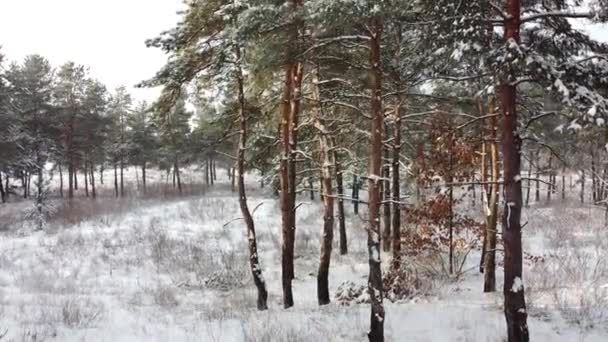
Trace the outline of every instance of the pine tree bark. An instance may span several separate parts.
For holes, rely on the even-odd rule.
[[[384,342],[384,323],[385,313],[383,303],[383,287],[381,263],[380,228],[380,212],[381,202],[380,191],[382,170],[383,132],[384,124],[382,106],[382,79],[381,56],[381,38],[383,27],[379,17],[374,17],[371,21],[369,27],[370,74],[371,96],[371,140],[369,174],[368,180],[369,184],[369,218],[368,237],[369,271],[368,288],[371,301],[370,328],[368,336],[370,342]]]
[[[346,227],[345,219],[344,198],[344,193],[343,176],[342,169],[338,153],[334,151],[335,170],[336,176],[336,182],[338,198],[338,210],[339,232],[340,254],[345,256],[348,252],[348,243]],[[333,146],[336,146],[335,142],[332,142]]]
[[[117,197],[118,199],[119,195],[118,178],[118,173],[117,166],[118,168],[116,161],[114,164],[114,179],[115,197]]]
[[[6,193],[4,189],[3,182],[2,174],[0,171],[0,193],[1,203],[6,203]]]
[[[395,107],[394,114],[394,133],[392,164],[392,198],[393,202],[392,225],[393,232],[392,235],[393,263],[395,267],[399,267],[401,256],[401,207],[400,203],[401,199],[400,192],[400,158],[402,134],[401,130],[402,116],[401,112],[404,101],[400,96]]]
[[[497,121],[495,116],[492,120],[490,149],[491,173],[490,197],[486,211],[486,245],[484,249],[485,254],[483,259],[484,261],[484,292],[496,292],[496,263],[497,231],[498,204],[499,194],[499,183],[500,177],[497,140]],[[494,104],[491,102],[491,108],[493,114],[494,112]]]
[[[290,184],[289,169],[290,147],[289,143],[290,133],[290,102],[292,90],[292,75],[294,66],[290,64],[285,67],[285,73],[284,88],[282,98],[282,104],[280,122],[280,140],[282,148],[279,173],[280,181],[280,201],[282,224],[282,274],[283,302],[284,308],[289,308],[293,306],[292,280],[293,259],[293,255],[290,251],[291,223],[291,217],[294,208],[291,204],[290,195]]]
[[[383,214],[383,233],[382,240],[383,250],[386,252],[390,251],[391,243],[392,245],[391,232],[392,234],[391,225],[391,211],[392,207],[391,202],[392,195],[391,190],[391,181],[390,174],[391,164],[388,162],[391,158],[389,148],[384,144],[383,173],[383,200],[384,202],[382,206]],[[385,123],[384,127],[385,137],[389,135],[388,125]]]
[[[142,164],[142,176],[143,194],[145,195],[147,191],[146,174],[146,170],[147,163],[144,161]]]
[[[253,278],[258,293],[257,300],[257,306],[258,310],[267,310],[267,299],[268,295],[258,256],[256,232],[254,222],[248,206],[244,179],[245,169],[245,151],[247,139],[247,114],[245,106],[245,101],[243,75],[240,64],[237,64],[237,77],[239,102],[240,134],[237,156],[236,168],[238,169],[238,180],[237,184],[239,197],[239,203],[242,215],[246,224],[248,241],[250,265]],[[241,57],[240,48],[236,47],[237,59],[240,63]],[[235,176],[233,172],[233,181]]]
[[[174,171],[177,182],[178,191],[181,196],[182,193],[182,185],[179,167],[179,163],[177,159],[175,159],[174,166]]]
[[[529,342],[529,335],[527,321],[527,315],[522,277],[522,269],[523,257],[521,237],[521,222],[522,190],[520,173],[521,163],[521,139],[518,134],[517,99],[517,92],[516,85],[511,84],[509,79],[502,80],[501,91],[503,118],[502,129],[503,139],[502,143],[503,153],[504,185],[505,205],[502,219],[504,250],[504,287],[503,291],[505,299],[504,309],[507,326],[508,342]],[[506,7],[509,17],[505,19],[505,42],[519,44],[520,40],[520,28],[521,6],[520,0],[507,0]]]
[[[90,176],[91,186],[92,198],[95,199],[96,199],[96,194],[95,175],[95,167],[92,161],[90,164]]]
[[[120,197],[124,197],[124,161],[121,155],[120,164]]]
[[[353,213],[358,216],[359,210],[358,212],[359,204],[359,180],[357,175],[353,175],[352,194]]]
[[[324,208],[323,223],[323,227],[321,239],[320,260],[317,277],[317,297],[319,305],[325,305],[330,303],[329,285],[328,280],[332,248],[334,221],[334,199],[331,167],[336,164],[332,157],[333,155],[330,134],[322,107],[319,86],[319,72],[317,67],[313,75],[313,103],[314,123],[316,130],[317,139],[319,143],[319,155],[321,168],[322,198]]]
[[[84,163],[84,171],[83,175],[84,175],[85,194],[86,197],[89,197],[88,174],[88,163],[86,160]]]
[[[63,176],[63,172],[61,164],[58,165],[59,174],[59,178],[60,184],[59,189],[60,197],[63,198],[64,196],[64,185]]]
[[[74,170],[73,163],[70,161],[68,165],[68,198],[71,199],[74,197],[74,178],[73,173],[74,175]]]
[[[482,142],[481,151],[480,174],[481,204],[482,214],[485,219],[487,217],[489,202],[489,187],[487,183],[487,169],[488,151],[486,137],[486,126],[484,120],[482,120],[481,138]],[[484,272],[485,259],[487,242],[487,223],[482,232],[482,248],[480,260],[480,266],[479,270],[481,274]],[[479,102],[480,114],[483,116],[485,112],[482,101]]]

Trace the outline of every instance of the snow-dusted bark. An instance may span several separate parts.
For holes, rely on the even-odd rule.
[[[385,313],[383,303],[383,288],[381,264],[380,227],[380,209],[382,200],[380,194],[383,152],[383,134],[384,118],[382,110],[382,79],[381,56],[381,38],[383,27],[379,18],[373,18],[369,26],[370,35],[369,46],[370,55],[371,113],[372,118],[369,174],[368,178],[369,184],[369,217],[368,236],[369,272],[368,287],[371,299],[370,330],[368,334],[369,342],[384,342],[384,321]]]

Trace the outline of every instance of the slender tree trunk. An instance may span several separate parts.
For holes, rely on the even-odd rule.
[[[511,84],[508,80],[504,80],[501,89],[503,117],[503,156],[505,205],[502,219],[504,250],[504,295],[505,299],[504,310],[507,324],[508,342],[529,342],[529,335],[527,321],[527,314],[522,276],[523,255],[521,237],[521,220],[522,192],[520,175],[521,151],[521,139],[518,134],[519,130],[517,114],[517,90],[515,85]],[[509,16],[505,21],[505,42],[513,41],[519,45],[520,18],[521,8],[520,0],[507,0],[507,12]]]
[[[177,179],[177,181],[178,191],[181,196],[182,193],[182,185],[180,173],[178,161],[176,158],[174,165],[175,175]]]
[[[246,192],[244,179],[245,169],[245,152],[247,137],[247,114],[245,108],[245,102],[242,71],[239,64],[237,64],[237,74],[238,86],[240,122],[240,140],[237,153],[237,159],[236,168],[238,168],[238,189],[240,209],[246,224],[250,258],[250,266],[254,282],[258,292],[257,303],[258,310],[267,310],[267,299],[268,295],[258,256],[256,233],[253,219],[247,204]],[[237,59],[240,64],[240,48],[237,46]],[[235,176],[233,172],[233,181]]]
[[[213,158],[212,157],[209,161],[210,182],[210,185],[213,186],[215,182],[215,163]]]
[[[591,149],[591,168],[592,188],[592,198],[594,205],[597,201],[597,176],[596,178],[595,153],[593,146]]]
[[[212,159],[212,168],[213,180],[214,182],[217,181],[217,175],[216,160],[214,159]]]
[[[323,222],[323,227],[321,239],[320,260],[317,277],[317,297],[319,305],[325,305],[330,303],[329,285],[328,281],[332,247],[334,219],[334,199],[331,167],[336,164],[332,157],[333,156],[331,142],[330,133],[326,124],[326,119],[321,102],[319,84],[319,71],[317,66],[313,76],[313,102],[314,124],[317,131],[317,138],[319,142],[319,153],[321,169],[322,197],[324,208]]]
[[[308,180],[309,192],[310,196],[310,200],[313,201],[315,200],[314,192],[314,188],[313,177],[309,175]]]
[[[550,153],[548,165],[549,173],[549,178],[547,188],[547,203],[550,203],[551,201],[551,195],[553,191],[553,175],[552,177],[553,171],[552,165],[553,155],[551,154]]]
[[[74,190],[78,191],[78,168],[75,164],[73,168],[74,186]]]
[[[290,223],[290,227],[289,250],[291,254],[290,259],[292,260],[291,275],[293,280],[295,277],[295,268],[293,264],[295,248],[296,226],[296,193],[297,175],[296,171],[297,165],[296,161],[297,157],[298,132],[299,118],[301,102],[301,95],[303,71],[303,63],[297,62],[294,66],[292,80],[293,84],[290,104],[289,121],[289,156],[288,163],[289,189],[290,204],[291,208]],[[300,0],[295,0],[296,4],[300,5]]]
[[[28,190],[27,183],[28,185],[27,177],[28,179],[27,172],[24,171],[22,174],[21,180],[22,184],[23,196],[24,199],[27,199],[28,195]]]
[[[210,185],[210,165],[208,157],[205,161],[205,183],[206,185]]]
[[[84,166],[84,178],[85,192],[85,196],[88,197],[89,197],[88,176],[88,163],[85,159]]]
[[[148,164],[144,161],[142,164],[142,176],[143,194],[145,195],[147,191],[146,174],[146,164]]]
[[[393,145],[392,168],[392,193],[393,206],[392,223],[393,234],[392,238],[393,260],[393,264],[395,267],[399,267],[401,256],[401,207],[400,203],[401,199],[400,192],[400,164],[401,142],[402,137],[401,128],[401,110],[404,101],[400,95],[394,111],[394,138]]]
[[[291,216],[293,212],[293,208],[290,203],[289,165],[290,151],[289,139],[290,137],[289,127],[290,123],[290,101],[292,90],[292,73],[294,66],[290,64],[285,67],[285,78],[284,89],[282,97],[282,105],[280,121],[280,139],[282,147],[279,176],[280,178],[280,200],[282,223],[282,272],[283,304],[285,309],[293,306],[292,281],[293,258],[290,252],[291,222]]]
[[[390,251],[392,241],[391,236],[391,208],[392,210],[391,200],[392,196],[390,186],[391,185],[390,174],[391,165],[388,160],[391,160],[390,152],[387,146],[385,144],[384,148],[383,169],[383,199],[384,203],[382,207],[383,211],[383,234],[382,238],[383,250],[386,252]],[[385,136],[388,137],[389,132],[388,125],[385,123],[384,128]]]
[[[487,183],[487,175],[488,145],[486,141],[486,129],[484,120],[482,120],[481,141],[482,139],[481,154],[480,173],[481,187],[481,204],[482,214],[485,219],[488,215],[489,199],[489,186]],[[480,266],[479,270],[482,274],[484,271],[487,241],[487,232],[488,228],[487,223],[482,232],[482,249],[480,259]],[[483,103],[479,101],[480,114],[485,116],[485,111]]]
[[[355,215],[358,215],[359,201],[359,180],[357,175],[353,175],[352,195],[353,211]]]
[[[90,164],[90,178],[91,186],[92,198],[95,199],[96,199],[96,194],[95,175],[94,177],[95,171],[95,167],[92,161]]]
[[[114,179],[115,195],[118,199],[119,195],[118,178],[118,172],[117,168],[118,166],[116,162],[114,164]]]
[[[380,188],[380,179],[382,172],[383,135],[382,86],[381,45],[382,24],[379,17],[374,17],[369,25],[370,35],[369,46],[370,50],[371,110],[372,119],[369,174],[369,223],[368,234],[369,274],[368,285],[371,302],[370,329],[368,336],[370,342],[384,342],[384,325],[385,313],[383,303],[383,287],[381,263],[380,233],[380,209],[381,205]]]
[[[120,163],[120,197],[124,197],[124,161],[122,157],[121,156]]]
[[[581,172],[581,176],[580,183],[581,181],[580,199],[581,203],[584,203],[585,199],[585,172],[583,169]]]
[[[60,197],[63,198],[64,196],[64,185],[63,176],[63,172],[61,164],[58,165],[59,173],[60,189],[59,187]]]
[[[537,165],[536,170],[536,174],[535,195],[535,201],[538,202],[540,201],[540,181],[541,173],[540,154],[540,150],[539,148],[536,152],[536,161]]]
[[[74,169],[73,164],[70,159],[68,166],[68,198],[70,199],[74,197]]]
[[[565,200],[566,198],[566,170],[565,166],[563,166],[562,171],[562,200]]]
[[[526,191],[525,206],[527,209],[529,206],[529,202],[531,190],[531,186],[532,170],[533,166],[532,162],[533,158],[533,154],[531,151],[529,157],[530,158],[529,163],[527,185]]]
[[[104,180],[104,173],[105,167],[104,169],[104,165],[103,162],[100,166],[99,174],[100,176],[100,184],[103,185],[104,183],[103,178]]]
[[[491,166],[492,170],[490,192],[491,190],[486,217],[486,243],[484,261],[484,292],[496,292],[496,262],[497,230],[498,203],[499,195],[499,181],[500,177],[497,140],[497,121],[495,116],[491,120],[492,124],[491,133],[490,154]],[[495,105],[491,100],[491,113],[495,113]]]
[[[0,171],[0,193],[1,203],[6,203],[6,193],[4,189],[3,182],[2,174]]]
[[[454,273],[454,244],[453,239],[454,231],[453,220],[454,216],[453,211],[454,202],[453,189],[454,175],[453,177],[454,168],[453,153],[454,141],[454,137],[452,131],[452,123],[450,119],[450,138],[449,163],[449,167],[447,180],[449,184],[449,191],[448,195],[449,207],[449,216],[448,220],[449,236],[449,273],[452,274]]]
[[[6,194],[6,200],[8,201],[9,198],[11,193],[10,182],[10,176],[8,172],[6,174],[5,184]]]
[[[340,254],[345,256],[348,252],[348,244],[346,226],[345,221],[344,198],[344,192],[343,177],[341,165],[338,154],[334,149],[335,170],[336,176],[336,180],[338,199],[338,210],[339,232]],[[332,145],[335,146],[335,141]]]
[[[36,148],[36,158],[37,180],[35,185],[37,189],[36,196],[37,220],[37,227],[41,231],[44,227],[45,220],[43,208],[44,204],[44,173],[44,163],[41,154],[40,148],[38,145]],[[28,192],[29,190],[29,184],[28,186]]]

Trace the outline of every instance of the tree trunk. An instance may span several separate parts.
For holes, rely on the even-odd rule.
[[[206,185],[210,185],[210,165],[208,157],[205,161],[205,183]]]
[[[359,199],[359,180],[357,175],[353,175],[352,194],[353,211],[355,215],[358,215]]]
[[[214,159],[212,159],[212,168],[213,180],[214,182],[217,181],[217,175],[216,160]]]
[[[291,223],[291,217],[294,208],[291,204],[290,198],[289,169],[290,147],[289,142],[290,134],[289,130],[290,120],[290,101],[292,90],[292,75],[293,65],[287,65],[285,68],[285,74],[284,89],[282,97],[282,104],[280,122],[280,139],[282,150],[280,162],[280,169],[279,173],[281,190],[280,195],[280,201],[282,224],[282,272],[283,304],[285,309],[293,306],[292,282],[293,264],[293,255],[290,251]]]
[[[535,201],[538,202],[540,201],[540,180],[541,174],[540,151],[540,147],[536,152],[536,161],[537,165],[536,170],[536,174],[535,195]]]
[[[480,175],[481,187],[480,185],[481,193],[481,208],[483,217],[486,218],[488,214],[489,198],[489,194],[487,180],[487,163],[488,157],[486,137],[486,129],[484,120],[482,120],[481,138],[482,142],[481,150]],[[487,223],[482,232],[482,249],[480,257],[480,265],[479,269],[480,273],[484,272],[485,259],[487,242]],[[480,100],[479,105],[480,115],[485,115],[485,111],[483,103]]]
[[[317,138],[319,142],[319,163],[321,166],[321,177],[322,189],[321,196],[324,208],[323,222],[323,227],[321,239],[320,260],[317,277],[317,297],[319,305],[325,305],[330,303],[330,296],[328,279],[332,248],[334,219],[334,199],[331,167],[336,164],[332,157],[333,156],[331,142],[330,133],[326,124],[326,119],[321,102],[319,86],[319,72],[317,66],[313,76],[313,102],[314,124],[317,131]]]
[[[532,170],[533,166],[532,162],[533,158],[533,154],[534,153],[530,152],[529,158],[527,186],[526,192],[525,207],[528,208],[529,206],[529,202],[531,190],[531,186]]]
[[[310,196],[310,200],[313,201],[315,200],[314,191],[313,185],[314,187],[313,181],[313,177],[309,175],[308,180],[309,192]]]
[[[74,197],[74,170],[73,163],[70,161],[68,165],[68,198],[70,199]]]
[[[382,238],[383,250],[386,252],[390,251],[392,241],[391,236],[391,208],[392,210],[391,200],[392,196],[390,187],[391,183],[390,173],[391,165],[389,162],[390,158],[390,152],[387,146],[384,146],[383,171],[383,199],[384,203],[382,207],[383,211],[383,234]],[[387,123],[384,125],[385,133],[385,137],[388,137],[389,132]]]
[[[548,164],[549,174],[549,178],[547,186],[547,203],[550,203],[551,201],[551,195],[553,191],[553,179],[553,173],[552,164],[553,156],[550,151],[549,161]]]
[[[370,59],[371,113],[372,118],[369,175],[368,179],[369,185],[369,218],[368,237],[369,271],[368,288],[371,300],[370,329],[368,336],[370,342],[384,342],[384,323],[385,313],[383,303],[383,287],[381,263],[380,233],[380,208],[381,204],[380,185],[382,169],[383,135],[382,86],[381,43],[382,25],[379,18],[374,17],[369,25],[370,35],[369,45],[370,49]]]
[[[90,164],[90,178],[91,186],[92,198],[95,199],[96,199],[96,189],[94,171],[95,171],[95,167],[92,161]]]
[[[566,170],[565,166],[563,166],[562,171],[562,190],[561,188],[562,196],[562,200],[565,200],[566,198]]]
[[[88,197],[89,197],[88,174],[88,162],[85,161],[84,166],[84,178],[85,192],[85,196]]]
[[[592,146],[591,153],[591,168],[592,188],[592,198],[594,205],[597,201],[597,182],[595,160],[595,154],[594,149]]]
[[[258,310],[267,310],[267,299],[268,295],[258,256],[256,235],[254,222],[247,204],[246,192],[244,179],[245,169],[245,152],[247,137],[247,114],[245,110],[245,103],[242,70],[238,64],[237,75],[238,85],[240,124],[240,140],[237,154],[238,182],[239,205],[246,225],[250,258],[250,266],[254,282],[258,292],[257,305]],[[237,46],[237,59],[240,63],[240,48]],[[235,176],[233,172],[233,181]]]
[[[3,182],[2,174],[0,171],[0,195],[1,203],[6,203],[6,193],[4,189]]]
[[[290,243],[289,250],[291,254],[290,258],[293,263],[295,247],[296,227],[296,186],[297,182],[296,178],[297,174],[296,171],[297,165],[296,161],[297,157],[298,131],[300,107],[301,105],[301,95],[303,71],[303,63],[297,62],[294,66],[292,78],[292,89],[290,105],[289,120],[289,157],[288,161],[289,189],[290,204],[291,208],[290,223],[290,236],[289,241]],[[295,279],[295,269],[292,264],[291,271],[291,278]],[[298,0],[294,1],[299,4]]]
[[[37,228],[41,231],[44,227],[45,220],[43,208],[44,204],[44,178],[43,180],[44,165],[39,146],[36,146],[36,161],[37,177],[36,186],[37,190],[36,195],[37,221]],[[28,192],[29,190],[29,184],[28,186]]]
[[[585,195],[585,172],[583,169],[581,172],[581,177],[580,181],[581,185],[580,198],[581,203],[584,203]]]
[[[27,183],[28,185],[27,177],[28,179],[27,172],[23,171],[25,172],[22,172],[21,182],[22,184],[23,198],[26,199],[27,199],[28,195],[28,190]]]
[[[335,170],[336,176],[336,180],[338,199],[338,210],[339,232],[340,254],[345,256],[348,252],[348,244],[346,228],[345,221],[344,198],[344,192],[343,177],[341,165],[338,154],[334,149]],[[335,146],[335,143],[332,144]]]
[[[490,151],[490,156],[492,172],[491,176],[490,197],[486,213],[486,245],[484,249],[485,254],[483,259],[484,261],[484,292],[496,292],[496,262],[497,230],[498,201],[499,197],[499,183],[500,177],[497,140],[497,121],[495,116],[492,120]],[[493,101],[491,101],[491,113],[495,113],[495,107]]]
[[[118,199],[119,195],[118,178],[117,164],[115,161],[114,166],[114,179],[115,195]]]
[[[142,176],[143,194],[145,195],[147,190],[146,175],[146,164],[145,160],[142,164]]]
[[[453,172],[453,153],[454,137],[452,131],[452,123],[450,119],[450,142],[449,153],[448,170],[447,181],[449,185],[448,199],[449,203],[449,215],[448,219],[449,239],[449,274],[453,274],[454,270],[454,253],[453,232],[454,234],[453,219],[454,215],[453,214],[454,199],[453,192],[453,179],[454,181]]]
[[[120,197],[124,197],[124,161],[121,156],[120,163]]]
[[[503,157],[505,206],[502,219],[504,250],[504,295],[505,299],[504,310],[507,324],[508,342],[529,342],[529,335],[527,321],[527,315],[522,277],[522,261],[523,257],[521,237],[521,220],[522,192],[520,175],[521,151],[521,139],[519,135],[517,112],[517,88],[507,80],[503,80],[501,87],[503,118]],[[505,21],[505,42],[513,41],[519,45],[520,17],[521,5],[519,0],[507,0],[507,12],[509,16]]]
[[[180,173],[179,166],[177,158],[174,163],[174,170],[177,181],[178,191],[181,196],[182,193],[182,186]]]
[[[393,264],[397,269],[400,263],[401,253],[401,207],[400,203],[401,199],[400,194],[400,163],[401,141],[402,137],[401,128],[401,108],[403,105],[403,100],[400,95],[394,111],[394,138],[393,145],[392,168],[392,190],[393,192],[392,197],[393,203],[392,224],[393,234],[392,238],[393,260]]]
[[[58,165],[59,175],[60,186],[59,189],[60,197],[63,198],[64,196],[64,185],[63,176],[63,172],[61,164]]]
[[[104,165],[103,162],[100,166],[99,174],[100,176],[100,184],[104,185],[102,184],[104,184],[103,178],[104,180],[103,174],[104,176]]]

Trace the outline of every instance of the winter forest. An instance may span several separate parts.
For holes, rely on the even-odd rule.
[[[0,54],[0,342],[72,341],[347,342],[353,341],[608,342],[608,27],[608,0],[185,0],[173,26],[148,33],[138,44],[162,55],[165,63],[134,83],[116,87],[104,84],[93,66],[70,60],[54,63],[42,53],[15,58],[2,46]],[[141,99],[132,93],[137,89],[157,90],[155,98]],[[85,20],[71,30],[89,30]],[[130,25],[135,32],[139,18],[133,17]]]

